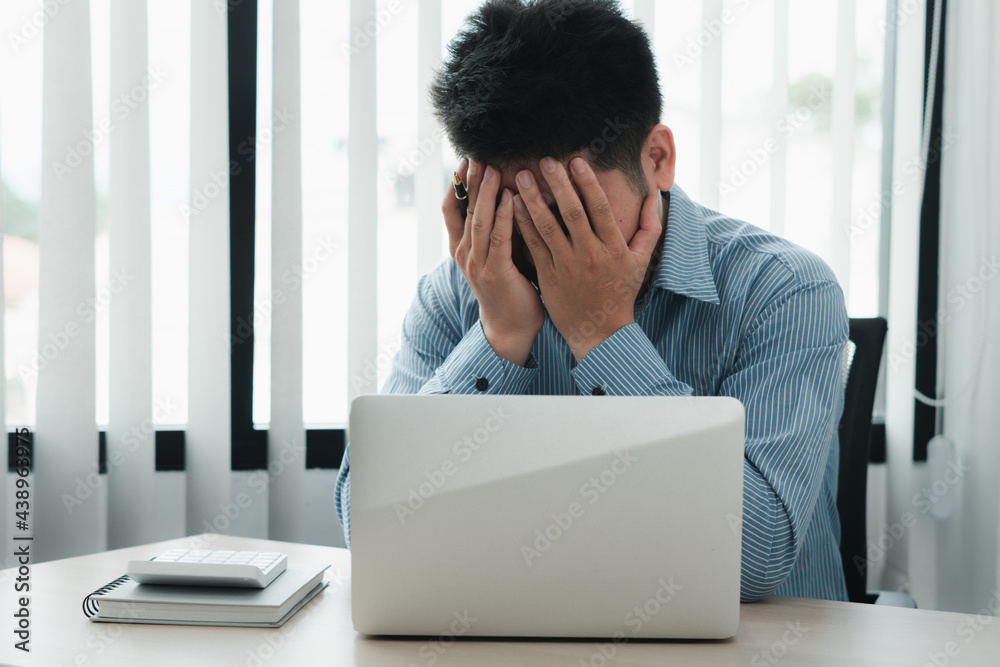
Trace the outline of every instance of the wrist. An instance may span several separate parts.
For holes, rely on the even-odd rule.
[[[567,339],[567,343],[577,363],[578,363],[594,349],[621,329],[630,324],[634,323],[634,319],[614,325],[605,325],[598,328],[591,324],[590,326],[585,325],[574,330],[576,334]]]
[[[530,333],[504,333],[498,332],[489,327],[486,323],[482,323],[483,331],[487,341],[497,356],[522,367],[526,364],[538,332]]]

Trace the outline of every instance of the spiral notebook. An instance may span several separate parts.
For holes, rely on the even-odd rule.
[[[84,613],[91,621],[102,622],[240,626],[249,627],[279,627],[328,585],[322,575],[329,565],[290,563],[285,571],[264,589],[248,588],[139,584],[125,574],[87,596],[83,602]]]

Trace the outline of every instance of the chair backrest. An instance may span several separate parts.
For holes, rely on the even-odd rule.
[[[844,407],[839,427],[839,474],[837,502],[841,525],[841,552],[849,599],[853,602],[871,602],[866,590],[866,504],[868,460],[873,408],[887,328],[885,317],[871,318],[851,318],[849,323],[853,354],[845,359],[846,384]]]

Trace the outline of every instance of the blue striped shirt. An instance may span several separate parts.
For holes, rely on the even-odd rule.
[[[663,247],[648,290],[635,304],[635,322],[618,330],[577,363],[565,341],[547,317],[524,367],[496,356],[482,332],[475,296],[450,257],[419,281],[416,297],[404,319],[400,346],[383,393],[590,394],[598,386],[608,395],[729,396],[739,399],[746,409],[741,577],[741,601],[752,601],[769,594],[847,600],[839,548],[840,526],[836,504],[839,459],[837,429],[843,405],[842,357],[849,336],[843,292],[830,268],[817,255],[752,225],[722,215],[695,203],[676,185],[664,196],[668,209]],[[337,512],[350,545],[350,448],[345,452],[336,487]],[[490,381],[484,392],[476,388],[478,377]]]

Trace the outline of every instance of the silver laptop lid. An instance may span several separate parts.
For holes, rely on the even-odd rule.
[[[383,634],[647,638],[722,638],[734,635],[738,624],[743,473],[744,409],[737,399],[719,397],[459,396],[367,395],[352,402],[349,427],[351,459],[352,607],[355,628],[362,633]]]

